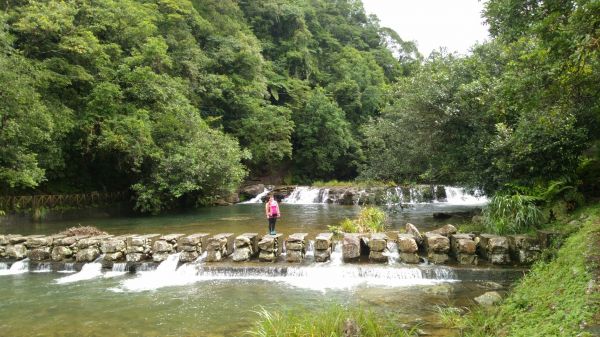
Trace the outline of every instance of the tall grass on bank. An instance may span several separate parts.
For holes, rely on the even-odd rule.
[[[259,319],[251,330],[247,332],[250,336],[267,337],[324,337],[353,336],[358,335],[367,337],[399,337],[418,336],[415,332],[416,327],[411,330],[405,330],[398,321],[394,320],[392,316],[384,314],[378,314],[373,311],[360,308],[347,308],[341,305],[333,305],[324,309],[312,312],[298,311],[271,312],[263,308],[258,311]]]
[[[551,336],[580,337],[593,336],[591,332],[586,330],[586,326],[593,322],[593,316],[600,311],[600,295],[593,280],[598,271],[598,260],[593,260],[598,253],[600,238],[600,204],[586,211],[589,216],[581,229],[570,236],[558,251],[556,259],[549,262],[539,260],[530,271],[515,287],[499,307],[488,309],[477,307],[463,316],[456,310],[440,310],[441,317],[449,326],[459,330],[462,337],[491,337],[495,336],[510,337],[544,337]]]
[[[399,185],[394,182],[388,181],[365,180],[351,181],[346,181],[331,180],[327,181],[314,181],[312,184],[313,187],[317,187],[322,188],[329,187],[331,188],[335,187],[356,188],[362,189],[366,188],[381,187],[394,187]]]
[[[538,201],[538,197],[533,197],[517,194],[515,195],[497,195],[492,198],[489,203],[483,210],[484,225],[487,231],[497,234],[524,233],[533,228],[539,227],[543,223],[544,219],[542,212],[535,202]]]

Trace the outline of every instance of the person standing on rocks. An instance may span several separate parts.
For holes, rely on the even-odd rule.
[[[274,235],[276,234],[275,229],[276,220],[281,216],[278,203],[273,196],[274,195],[270,195],[265,207],[265,212],[268,219],[269,229],[269,233],[270,235]]]

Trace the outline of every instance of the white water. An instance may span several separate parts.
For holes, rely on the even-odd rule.
[[[128,272],[127,267],[127,263],[113,263],[112,270],[104,274],[104,277],[107,278],[116,277],[124,275]]]
[[[307,244],[307,245],[305,253],[306,258],[307,257],[314,257],[314,240],[309,240]]]
[[[393,265],[397,263],[399,258],[399,254],[398,247],[397,243],[393,241],[389,241],[387,244],[387,248],[386,253],[382,254],[388,257],[388,263],[389,265]]]
[[[488,199],[480,190],[476,190],[473,195],[466,193],[464,188],[446,186],[445,189],[448,204],[459,205],[483,205],[488,203]]]
[[[5,265],[5,269],[0,269],[0,275],[14,275],[26,273],[29,271],[29,259],[27,258],[13,263],[9,269],[6,269],[6,263]]]
[[[104,257],[101,256],[93,262],[84,264],[80,272],[67,276],[54,280],[59,284],[71,283],[80,281],[93,279],[102,276],[102,265],[99,261]]]
[[[268,194],[271,190],[264,188],[264,191],[259,194],[253,198],[247,201],[240,203],[243,204],[262,203],[262,198]]]
[[[0,264],[0,271],[8,270],[9,268],[8,269],[8,264],[7,264],[3,262],[1,263]]]
[[[473,194],[468,193],[463,187],[444,186],[447,199],[424,201],[423,192],[422,188],[416,187],[404,188],[399,186],[386,191],[387,205],[400,204],[418,204],[437,203],[450,205],[477,206],[485,205],[488,201],[487,197],[479,190],[475,190]],[[288,197],[283,200],[283,203],[294,204],[321,204],[329,202],[330,189],[326,188],[317,188],[305,186],[297,186]],[[360,204],[362,199],[368,194],[363,190],[358,192],[356,203]],[[437,191],[438,186],[434,186],[434,191]],[[250,201],[257,199],[261,194]]]
[[[153,290],[167,286],[180,285],[187,284],[185,275],[180,274],[177,268],[181,252],[175,254],[170,254],[165,261],[161,262],[155,270],[143,272],[139,272],[137,277],[123,281],[121,287],[125,290],[137,292],[138,291],[142,291]],[[185,269],[187,275],[187,266]]]
[[[75,263],[65,263],[63,267],[63,269],[58,271],[60,273],[74,273],[76,272],[75,267]]]
[[[32,271],[35,273],[45,273],[50,272],[52,271],[52,267],[51,263],[42,263],[38,264],[35,270]]]
[[[295,204],[314,204],[323,203],[327,201],[322,196],[326,194],[328,197],[329,191],[328,189],[316,188],[304,186],[297,186],[287,198],[283,199],[282,203]]]

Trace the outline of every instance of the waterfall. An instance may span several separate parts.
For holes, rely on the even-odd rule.
[[[343,261],[343,249],[342,251],[343,246],[342,242],[334,242],[332,252],[330,256],[330,260],[327,264],[334,266],[337,266],[342,265]]]
[[[282,201],[283,203],[294,204],[317,204],[326,202],[327,201],[322,199],[325,195],[325,190],[327,190],[327,199],[329,195],[329,190],[327,189],[316,188],[304,186],[298,186],[293,190],[291,194]]]
[[[124,275],[128,272],[127,263],[113,263],[112,270],[104,274],[104,277],[107,278],[115,277]]]
[[[58,271],[58,273],[72,273],[76,272],[75,267],[75,263],[65,263],[64,262],[63,269]]]
[[[481,190],[475,190],[473,195],[466,192],[464,188],[447,186],[446,185],[445,190],[448,204],[457,205],[483,205],[489,202],[487,198]]]
[[[186,284],[185,280],[176,272],[181,253],[169,254],[167,259],[161,262],[157,268],[153,271],[141,272],[136,278],[128,279],[122,282],[121,286],[124,290],[131,291],[141,291],[154,290],[166,286],[181,285]]]
[[[262,200],[271,190],[264,188],[264,191],[259,194],[253,198],[247,201],[241,202],[241,204],[249,204],[256,203],[260,203],[264,202]]]
[[[61,284],[76,282],[86,280],[88,280],[102,276],[102,264],[99,262],[100,258],[99,258],[92,262],[84,264],[80,272],[71,275],[56,279],[56,283]]]
[[[305,255],[306,256],[314,257],[314,240],[309,240],[306,248]]]
[[[3,271],[7,270],[9,269],[7,264],[3,262],[1,262],[0,265],[0,272]]]
[[[36,268],[36,269],[32,271],[35,273],[44,273],[51,272],[52,270],[52,264],[50,263],[39,263]]]
[[[382,254],[388,257],[388,263],[389,265],[393,265],[397,263],[399,256],[398,246],[396,242],[392,241],[388,241],[387,246],[386,253]]]
[[[13,263],[9,269],[6,269],[0,270],[0,275],[15,275],[25,273],[29,271],[29,259],[27,258]]]

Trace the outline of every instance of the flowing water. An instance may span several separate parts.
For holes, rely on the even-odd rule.
[[[319,310],[333,303],[364,307],[394,315],[401,321],[410,325],[418,324],[433,336],[446,336],[450,332],[442,327],[436,309],[438,305],[471,306],[473,298],[486,291],[482,282],[491,280],[507,286],[521,275],[521,271],[480,268],[470,269],[428,265],[408,266],[397,261],[396,247],[392,244],[388,247],[389,264],[343,264],[341,244],[334,246],[330,262],[294,265],[285,263],[269,264],[254,262],[240,264],[204,262],[205,254],[193,263],[179,264],[179,254],[173,254],[160,264],[146,263],[137,267],[135,273],[128,272],[124,263],[115,264],[111,270],[103,270],[99,260],[79,266],[65,263],[53,272],[49,264],[30,265],[27,259],[12,264],[0,263],[0,335],[13,336],[139,336],[243,336],[257,318],[257,311],[263,308],[274,311],[290,309],[305,311]],[[264,232],[267,228],[262,204],[249,203],[225,207],[211,207],[185,213],[159,216],[83,219],[67,222],[44,222],[33,225],[24,224],[0,227],[3,233],[40,234],[54,233],[74,225],[94,225],[112,234],[135,233]],[[315,203],[328,197],[327,190],[305,189],[291,195],[289,203],[281,203],[282,218],[278,221],[277,230],[286,234],[297,232],[309,233],[306,259],[314,259],[314,234],[327,231],[327,226],[356,215],[361,207]],[[391,205],[387,209],[391,228],[402,229],[407,221],[425,230],[446,223],[460,223],[467,218],[458,216],[443,221],[432,218],[432,212],[462,212],[471,210],[481,199],[471,199],[460,191],[447,190],[447,201]],[[409,195],[410,191],[396,192]]]

